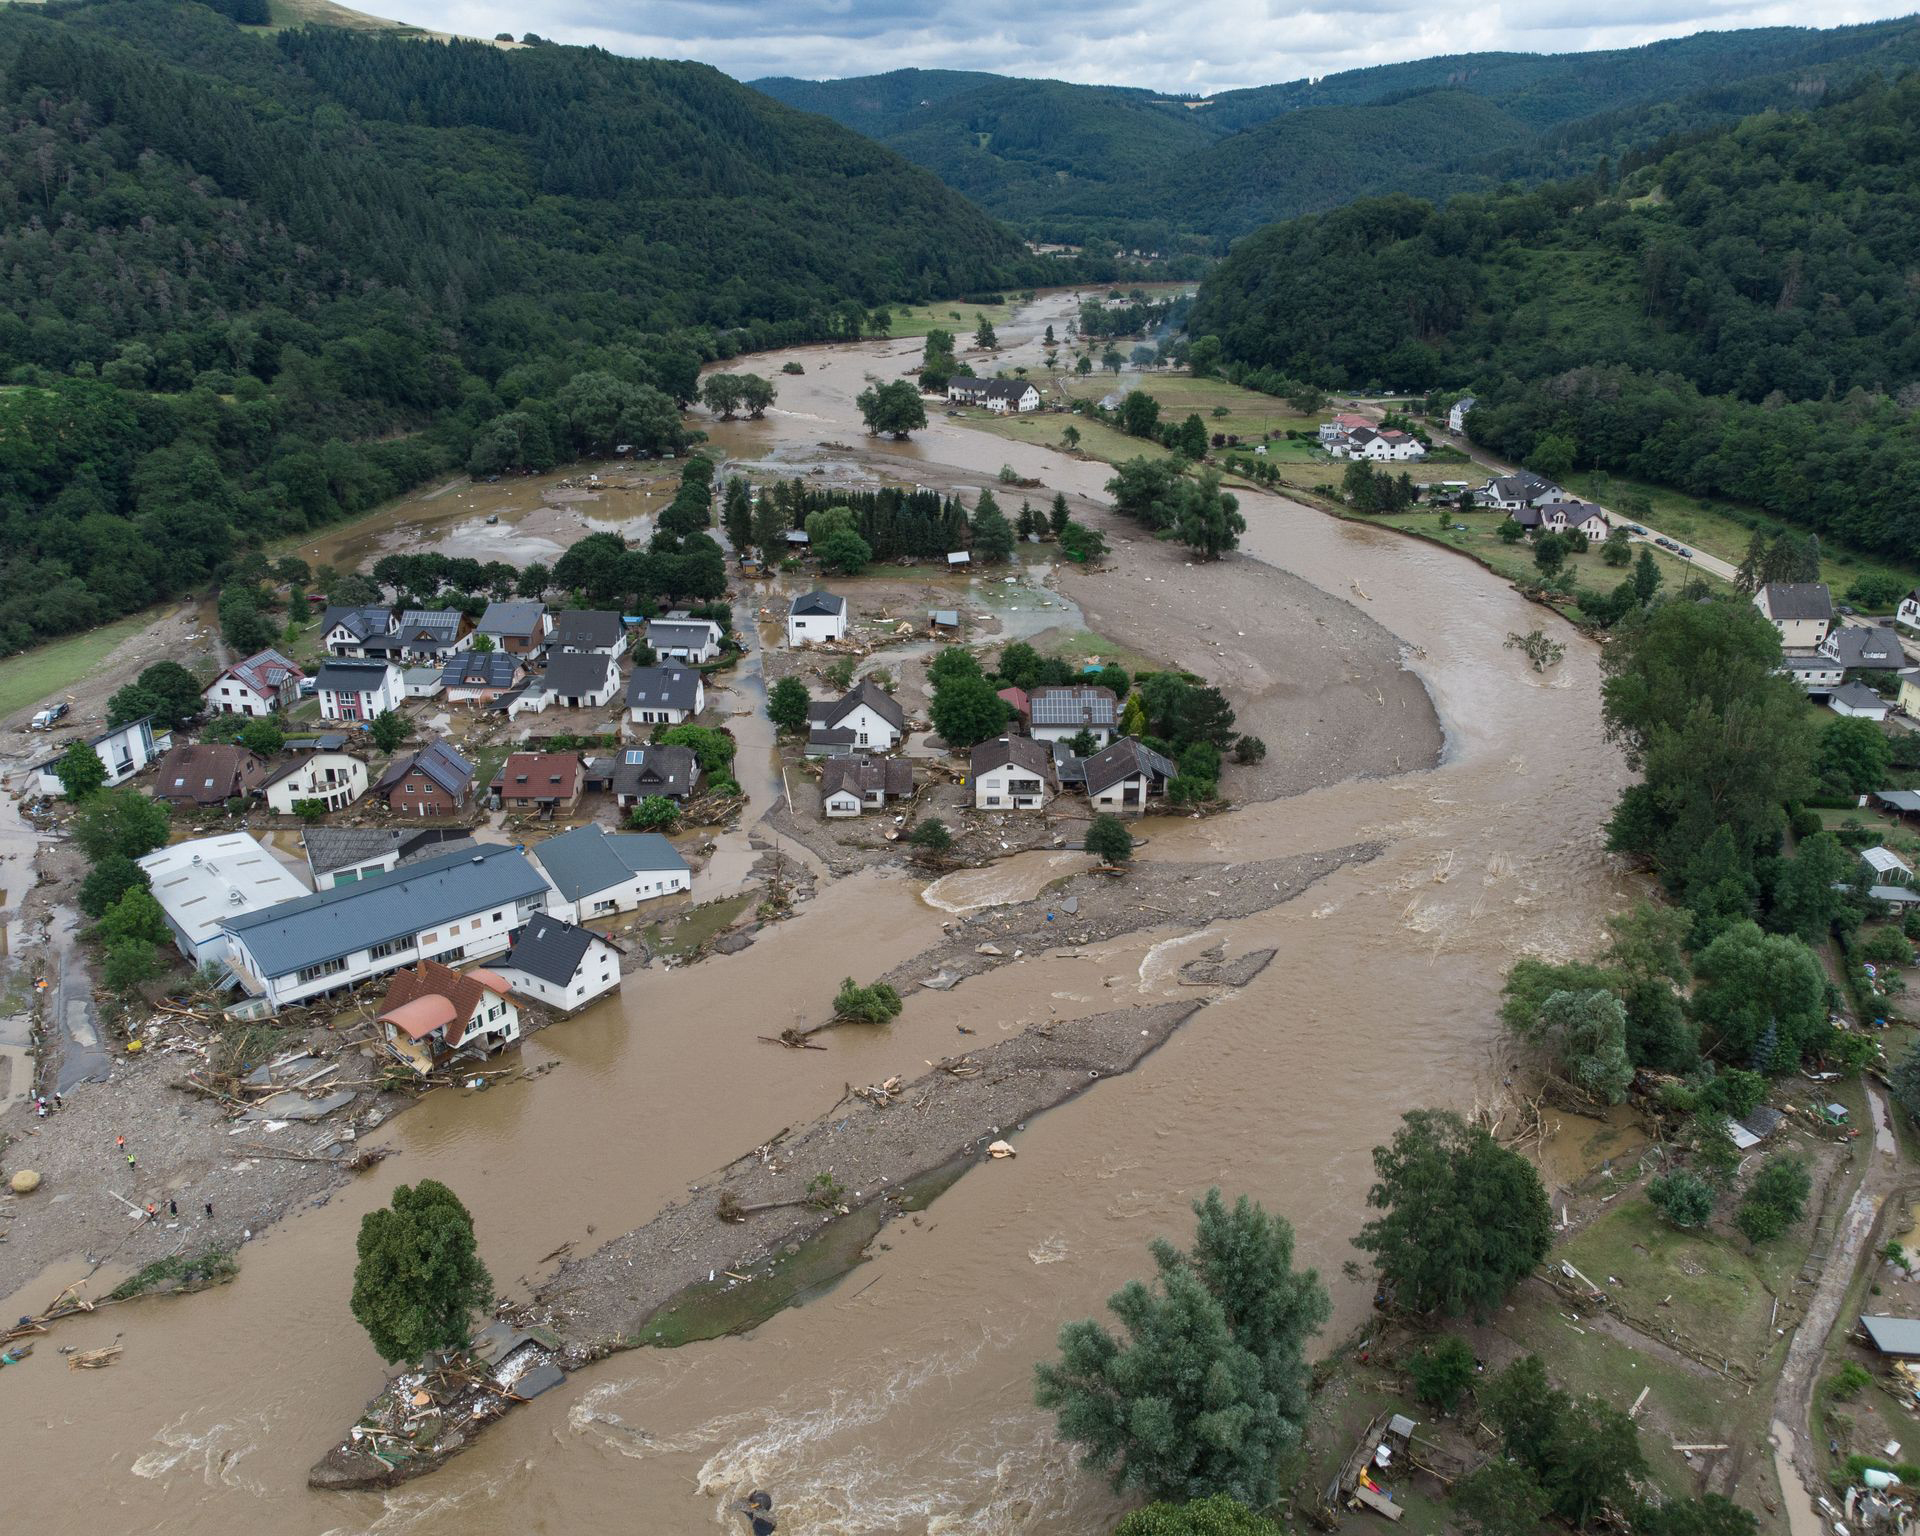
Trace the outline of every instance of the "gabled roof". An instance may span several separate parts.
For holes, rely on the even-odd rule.
[[[970,766],[972,776],[976,779],[985,773],[1008,766],[1031,773],[1050,785],[1058,786],[1052,750],[1047,743],[1030,737],[1008,736],[978,743],[971,749]]]
[[[570,985],[580,966],[596,942],[618,948],[601,935],[542,913],[530,919],[520,939],[502,964],[503,969],[518,970],[558,986]]]
[[[1127,778],[1139,775],[1167,779],[1177,775],[1177,764],[1130,737],[1122,737],[1100,752],[1085,760],[1086,785],[1089,795],[1096,795]]]
[[[540,875],[517,849],[503,845],[478,845],[471,851],[439,855],[379,879],[351,883],[226,921],[223,926],[241,940],[268,977],[279,977],[490,908],[535,897],[548,889]]]
[[[912,763],[904,759],[878,758],[862,755],[831,759],[826,765],[821,779],[821,792],[823,799],[844,788],[863,800],[877,790],[888,798],[909,796],[914,788]]]
[[[383,605],[331,605],[323,611],[320,633],[324,636],[337,627],[345,627],[358,638],[363,640],[372,635],[383,634],[391,629],[393,621],[391,610]]]
[[[847,610],[847,600],[822,589],[816,589],[795,597],[790,604],[789,617],[822,616],[844,616]]]
[[[1824,583],[1770,583],[1761,588],[1760,594],[1768,614],[1774,620],[1804,621],[1831,621],[1834,612],[1829,589]]]
[[[894,698],[869,679],[863,679],[839,700],[829,702],[818,717],[827,725],[835,726],[863,703],[897,730],[904,730],[906,722],[905,712]]]
[[[382,858],[391,851],[398,854],[400,866],[427,857],[436,857],[475,845],[463,830],[448,828],[413,829],[334,826],[315,825],[303,833],[309,867],[317,876]]]
[[[1033,726],[1094,726],[1112,728],[1117,720],[1117,699],[1112,690],[1100,685],[1044,685],[1031,690],[1028,697],[1030,719]]]
[[[460,753],[444,740],[436,739],[415,753],[395,758],[376,784],[376,792],[386,792],[416,769],[456,798],[464,794],[473,781],[475,769]]]
[[[578,828],[542,843],[534,849],[534,856],[563,897],[573,902],[625,883],[639,873],[688,873],[687,863],[664,836],[652,833],[611,834],[597,824]]]
[[[533,637],[541,633],[545,609],[544,603],[536,600],[515,600],[490,602],[477,626],[478,632],[494,636]]]
[[[385,684],[391,664],[380,660],[345,658],[330,658],[322,666],[316,678],[316,690],[322,692],[369,692],[377,690]]]
[[[564,610],[556,616],[549,643],[556,651],[605,649],[617,645],[624,633],[621,617],[617,612],[598,610]]]
[[[492,784],[502,795],[519,798],[544,798],[572,799],[579,787],[582,765],[578,754],[527,752],[508,755]]]
[[[496,650],[491,652],[462,652],[448,657],[442,671],[442,684],[449,688],[485,688],[504,689],[512,685],[521,667],[521,661],[511,653]]]
[[[610,671],[617,675],[614,659],[604,653],[590,653],[566,651],[549,658],[544,680],[545,691],[550,694],[577,696],[598,692],[608,684]]]
[[[260,695],[271,698],[289,681],[297,681],[305,677],[304,671],[276,650],[267,649],[227,668],[214,679],[214,685],[226,677],[235,678]]]
[[[678,709],[690,712],[695,711],[703,684],[700,673],[692,668],[674,665],[635,668],[628,678],[625,698],[629,707]]]

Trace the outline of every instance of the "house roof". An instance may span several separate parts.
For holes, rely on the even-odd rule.
[[[692,668],[673,665],[634,668],[627,681],[626,701],[629,706],[677,709],[691,712],[696,709],[703,684],[700,673]]]
[[[473,850],[442,854],[375,880],[355,882],[224,921],[223,926],[243,942],[267,977],[278,977],[493,907],[537,896],[548,887],[520,850],[504,845],[477,845]]]
[[[215,934],[225,919],[237,914],[254,911],[306,895],[304,885],[266,848],[250,835],[234,833],[173,844],[141,857],[136,863],[147,874],[155,899],[190,944],[197,945]]]
[[[1002,767],[1010,766],[1033,774],[1049,784],[1056,785],[1058,781],[1051,748],[1047,743],[1029,737],[1008,736],[978,743],[971,749],[970,767],[973,778]]]
[[[533,637],[540,634],[545,611],[545,603],[535,600],[491,601],[477,626],[478,632],[492,636]]]
[[[442,671],[442,683],[448,688],[481,688],[504,689],[512,685],[521,668],[520,659],[508,652],[496,650],[491,652],[461,652],[448,657]]]
[[[607,686],[610,672],[618,679],[614,659],[606,654],[566,651],[553,656],[549,659],[544,679],[545,692],[577,696],[595,693]]]
[[[358,638],[363,640],[372,635],[383,634],[391,629],[393,621],[391,610],[383,605],[331,605],[323,611],[320,633],[324,636],[337,627],[344,626]]]
[[[1883,1354],[1899,1356],[1920,1356],[1920,1320],[1882,1316],[1861,1315],[1860,1322],[1876,1349]]]
[[[626,796],[650,793],[684,796],[692,793],[699,780],[698,760],[691,748],[669,745],[651,745],[627,749],[611,762],[608,772],[611,790],[617,795]]]
[[[610,944],[603,936],[542,913],[530,919],[520,939],[502,964],[505,969],[519,970],[558,986],[570,985],[584,959],[595,943]]]
[[[639,874],[665,872],[687,873],[689,865],[666,838],[656,833],[610,833],[598,825],[587,825],[546,841],[533,850],[536,859],[565,899],[576,901],[622,884]]]
[[[418,829],[315,826],[304,831],[305,849],[310,869],[318,876],[378,859],[396,851],[401,865],[474,846],[472,839],[462,830],[447,828]]]
[[[276,650],[267,649],[227,668],[215,678],[214,684],[227,677],[235,678],[263,696],[272,697],[289,681],[297,681],[305,677],[304,671]]]
[[[532,753],[509,754],[491,786],[507,798],[572,799],[578,791],[582,770],[580,757],[572,753]]]
[[[1096,795],[1127,778],[1142,775],[1170,778],[1177,774],[1177,764],[1130,737],[1122,737],[1100,752],[1085,760],[1086,787],[1089,795]]]
[[[1044,685],[1031,690],[1028,696],[1031,723],[1035,726],[1085,726],[1114,727],[1117,716],[1117,699],[1112,689],[1097,685]]]
[[[817,589],[794,597],[790,605],[789,617],[820,616],[844,616],[847,610],[847,600],[822,589]]]
[[[897,730],[904,730],[906,721],[904,710],[894,698],[869,679],[863,679],[838,701],[831,701],[818,717],[829,726],[835,726],[863,703]]]
[[[449,1046],[458,1046],[476,1009],[497,989],[488,983],[500,979],[483,969],[463,974],[435,960],[423,959],[413,968],[393,972],[378,1019],[396,1026],[416,1041],[441,1028]]]
[[[394,758],[375,786],[376,792],[386,792],[416,769],[427,776],[442,789],[457,798],[465,793],[472,783],[475,771],[472,765],[445,740],[436,739],[414,753]]]
[[[158,762],[154,784],[154,797],[171,800],[188,800],[199,805],[214,805],[259,786],[267,777],[267,764],[253,752],[235,743],[189,743],[173,748]]]
[[[316,678],[316,691],[351,693],[376,691],[385,684],[390,667],[386,661],[345,658],[331,658],[323,664]]]
[[[556,616],[549,643],[558,651],[604,649],[616,646],[624,633],[621,617],[617,612],[600,610],[564,610]]]
[[[878,758],[862,755],[831,759],[822,774],[821,791],[823,799],[843,789],[863,799],[877,790],[888,798],[903,797],[911,794],[913,789],[913,770],[911,762],[904,759]]]
[[[1833,608],[1829,588],[1823,583],[1810,583],[1771,583],[1762,587],[1760,594],[1768,614],[1773,620],[1832,620]]]

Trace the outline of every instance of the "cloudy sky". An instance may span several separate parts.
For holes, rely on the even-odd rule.
[[[1778,25],[1835,26],[1907,14],[1915,0],[1834,0],[1820,7],[1749,0],[1617,0],[1602,6],[1565,0],[1510,0],[1480,5],[1413,4],[1411,0],[1349,0],[1320,9],[1307,0],[963,0],[535,0],[354,0],[361,8],[432,28],[472,35],[534,32],[560,42],[597,45],[625,54],[702,60],[742,79],[778,74],[825,79],[910,67],[974,69],[1000,73],[1201,92],[1313,77],[1355,67],[1470,51],[1565,52],[1628,46],[1699,31]]]

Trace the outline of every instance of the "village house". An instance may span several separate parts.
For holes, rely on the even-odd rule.
[[[476,847],[473,839],[461,828],[382,828],[317,825],[306,829],[302,835],[309,869],[315,890],[328,890],[429,858]]]
[[[1099,810],[1120,811],[1144,809],[1148,800],[1163,794],[1167,780],[1175,776],[1178,770],[1173,762],[1130,737],[1123,737],[1101,752],[1085,760],[1085,787],[1090,802]]]
[[[1832,689],[1828,698],[1828,707],[1837,714],[1883,723],[1889,715],[1889,702],[1881,695],[1862,683],[1852,682]]]
[[[980,406],[996,414],[1025,413],[1039,409],[1043,398],[1035,385],[1024,381],[957,377],[949,380],[947,396],[950,403]]]
[[[442,694],[449,704],[461,703],[490,704],[512,690],[520,678],[523,663],[517,656],[505,651],[483,652],[466,651],[450,657],[442,667]]]
[[[267,649],[221,671],[201,694],[207,709],[212,714],[236,714],[255,717],[268,717],[295,701],[298,685],[307,674],[275,650]]]
[[[674,660],[696,665],[712,661],[720,654],[722,637],[719,625],[711,620],[671,616],[649,620],[646,629],[647,642],[660,660]]]
[[[1025,713],[1029,722],[1029,734],[1042,741],[1067,740],[1086,730],[1092,734],[1097,748],[1106,746],[1117,732],[1118,703],[1113,690],[1097,685],[1076,684],[1039,686],[1029,692]]]
[[[1464,396],[1450,407],[1448,417],[1448,430],[1455,434],[1462,434],[1465,430],[1467,417],[1478,402],[1471,396]]]
[[[116,787],[143,770],[172,746],[171,732],[153,732],[150,716],[110,728],[86,739],[106,769],[105,787]],[[62,798],[67,792],[53,769],[66,748],[60,752],[44,757],[31,765],[34,785],[40,795]]]
[[[628,678],[625,696],[630,720],[635,724],[679,724],[700,713],[705,707],[703,674],[690,667],[654,666],[635,668]]]
[[[1832,627],[1818,647],[1818,652],[1849,670],[1897,671],[1907,667],[1908,661],[1902,644],[1895,630],[1881,625],[1843,623]]]
[[[1512,510],[1510,519],[1530,532],[1583,533],[1593,543],[1603,542],[1612,530],[1603,510],[1592,504],[1572,498],[1540,506],[1524,505]]]
[[[1350,436],[1357,431],[1373,429],[1374,423],[1366,416],[1355,413],[1340,413],[1319,427],[1317,435],[1320,444],[1323,448],[1333,451],[1343,451]]]
[[[603,653],[563,652],[550,656],[545,672],[528,682],[528,695],[538,690],[537,708],[557,707],[570,709],[601,708],[612,702],[621,687],[616,660]]]
[[[536,600],[491,601],[476,628],[475,637],[486,636],[495,648],[525,659],[546,644],[552,621],[543,603]]]
[[[158,763],[152,793],[154,798],[178,806],[213,807],[223,805],[230,799],[249,797],[266,779],[270,769],[263,758],[239,744],[207,742],[182,744],[169,751]]]
[[[848,622],[848,605],[845,598],[820,589],[795,596],[791,603],[786,622],[787,642],[790,647],[798,647],[820,642],[845,639]]]
[[[394,620],[391,610],[383,605],[333,605],[324,610],[321,624],[322,646],[330,656],[345,658],[364,658],[367,654],[366,645],[369,640],[389,634],[393,630]]]
[[[1819,646],[1827,637],[1834,615],[1829,589],[1825,583],[1773,583],[1763,586],[1754,594],[1753,603],[1779,634],[1784,649],[1803,649]]]
[[[1365,426],[1350,433],[1343,448],[1348,459],[1393,462],[1415,461],[1425,457],[1426,448],[1413,434],[1395,429],[1381,430]]]
[[[369,777],[366,763],[360,758],[342,750],[319,750],[298,757],[273,769],[260,783],[259,789],[269,807],[282,814],[297,814],[296,807],[301,801],[320,801],[329,812],[345,809],[367,792]]]
[[[375,792],[386,801],[389,809],[398,814],[417,817],[450,815],[464,807],[474,779],[474,767],[445,740],[435,740],[415,753],[396,755],[375,786]]]
[[[323,665],[316,679],[316,689],[322,719],[363,723],[370,722],[383,712],[397,708],[404,697],[401,670],[390,662],[379,660],[330,660]]]
[[[612,610],[563,610],[552,622],[548,641],[550,650],[555,653],[569,652],[602,654],[617,659],[627,649],[627,632],[620,615]]]
[[[977,743],[970,752],[970,768],[974,805],[982,810],[1042,809],[1059,790],[1051,746],[1028,737],[1010,736]]]
[[[426,957],[451,962],[503,953],[532,914],[543,912],[551,890],[523,853],[508,845],[487,844],[426,859],[379,879],[357,881],[223,921],[229,942],[228,962],[247,990],[277,1008],[352,986]]]
[[[692,876],[685,860],[665,837],[654,833],[611,833],[599,825],[582,826],[538,845],[533,852],[555,893],[546,906],[551,916],[578,923],[634,910],[645,902],[689,890]]]
[[[493,969],[506,980],[513,991],[542,1004],[560,1014],[574,1013],[595,999],[619,988],[621,949],[606,937],[545,914],[532,917],[508,956]]]
[[[860,755],[834,758],[826,763],[820,785],[824,815],[831,818],[857,817],[865,809],[883,809],[888,799],[910,798],[914,785],[913,765],[905,760]]]
[[[582,789],[582,765],[578,756],[570,753],[521,752],[509,755],[490,786],[492,795],[502,809],[518,813],[555,814],[577,808]]]
[[[697,789],[701,774],[697,757],[687,746],[650,745],[624,749],[619,755],[597,758],[587,769],[587,786],[612,794],[620,808],[628,808],[653,795],[684,803]]]
[[[464,974],[431,959],[421,961],[415,969],[394,972],[377,1018],[385,1028],[387,1043],[399,1057],[424,1076],[458,1057],[481,1057],[501,1050],[521,1037],[520,1011],[509,995],[510,983],[491,969],[479,968]]]
[[[898,702],[871,680],[863,679],[838,701],[813,701],[808,708],[809,738],[806,754],[836,756],[862,749],[890,751],[905,733],[906,716]]]
[[[1522,471],[1511,475],[1492,478],[1473,495],[1475,502],[1482,507],[1511,512],[1527,507],[1539,508],[1572,499],[1563,489],[1532,472]]]
[[[299,879],[256,839],[243,833],[232,833],[171,844],[137,859],[181,955],[195,966],[225,961],[228,941],[221,925],[225,920],[307,895]]]

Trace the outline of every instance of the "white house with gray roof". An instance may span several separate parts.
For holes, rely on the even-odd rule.
[[[515,993],[541,1003],[560,1014],[571,1014],[620,986],[620,948],[603,936],[549,915],[533,917],[505,960],[492,967]]]
[[[544,912],[553,892],[545,878],[520,850],[506,845],[477,845],[474,849],[431,858],[387,876],[349,884],[224,920],[229,964],[249,993],[265,998],[275,1009],[345,988],[430,957],[450,966],[504,952],[532,915]]]
[[[610,833],[598,825],[587,825],[548,840],[534,848],[534,855],[556,894],[546,903],[549,914],[577,923],[639,908],[642,903],[688,890],[692,879],[686,861],[665,837],[651,833]]]
[[[635,668],[627,679],[626,700],[630,720],[635,724],[679,724],[700,713],[705,707],[703,674],[690,667],[667,665]]]

